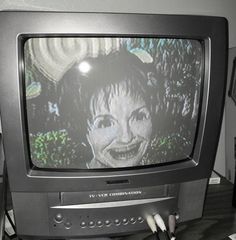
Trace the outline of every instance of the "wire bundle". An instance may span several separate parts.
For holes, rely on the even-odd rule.
[[[175,231],[176,220],[176,216],[174,215],[169,215],[168,222],[168,231],[165,224],[165,223],[163,219],[159,214],[154,214],[156,215],[148,215],[146,218],[147,223],[152,232],[152,234],[144,239],[145,240],[175,240],[176,238],[174,233]]]

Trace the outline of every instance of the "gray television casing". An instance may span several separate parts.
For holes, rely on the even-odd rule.
[[[180,212],[180,222],[199,217],[202,209],[207,180],[213,167],[221,125],[223,110],[226,80],[228,37],[227,20],[219,17],[197,16],[130,14],[90,13],[40,12],[0,12],[0,101],[4,151],[6,162],[15,215],[17,231],[20,236],[31,237],[48,237],[52,238],[93,236],[125,234],[147,229],[147,225],[144,220],[146,214],[154,214],[158,212],[166,218],[171,213]],[[23,72],[24,64],[22,54],[22,42],[29,37],[46,37],[48,36],[142,36],[146,37],[155,36],[174,38],[187,38],[201,40],[204,44],[204,63],[202,104],[196,142],[191,160],[151,168],[116,171],[50,171],[33,169],[30,165],[26,131],[25,106],[23,98]],[[182,203],[191,202],[196,202],[196,198],[200,199],[199,205],[194,207],[195,211],[189,211],[190,207]],[[98,203],[91,201],[94,193],[97,197]]]

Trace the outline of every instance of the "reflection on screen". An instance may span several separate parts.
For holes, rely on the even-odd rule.
[[[40,168],[92,169],[121,168],[167,163],[190,159],[194,147],[200,108],[203,58],[203,48],[199,40],[158,38],[106,38],[102,37],[92,38],[83,38],[79,37],[69,38],[48,38],[32,38],[27,40],[24,45],[24,57],[25,69],[24,80],[29,142],[31,159],[33,165]]]

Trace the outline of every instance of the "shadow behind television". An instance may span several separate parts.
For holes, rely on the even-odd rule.
[[[0,71],[1,75],[0,101],[4,149],[18,235],[28,237],[78,237],[128,234],[148,229],[145,218],[148,214],[160,213],[166,221],[169,214],[180,214],[180,221],[184,221],[179,210],[181,203],[195,200],[185,190],[186,182],[209,178],[213,167],[221,125],[225,90],[228,46],[227,29],[227,22],[224,18],[201,16],[89,13],[39,12],[1,12],[0,17]],[[205,190],[206,180],[200,187]],[[193,181],[188,186],[192,192]],[[195,218],[190,213],[189,219]]]

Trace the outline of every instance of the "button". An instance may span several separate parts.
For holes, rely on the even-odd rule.
[[[122,222],[124,225],[128,224],[128,219],[126,218],[125,217],[122,221]]]
[[[61,213],[60,213],[56,214],[56,215],[54,219],[57,223],[61,223],[63,219],[63,217]]]
[[[86,227],[86,222],[84,221],[83,220],[80,224],[81,227],[84,228]]]
[[[114,223],[116,224],[114,225],[120,225],[121,221],[119,219],[115,219]]]
[[[138,222],[141,223],[145,220],[140,216],[139,218],[138,216]]]
[[[137,221],[136,220],[133,216],[131,219],[130,217],[130,223],[133,224]]]
[[[100,220],[97,221],[97,226],[100,227],[104,226],[103,225],[102,221]]]
[[[110,220],[106,220],[105,223],[106,226],[110,226],[111,225],[111,221]]]
[[[64,224],[64,225],[66,229],[70,229],[72,225],[73,224],[69,221],[66,221]]]
[[[89,227],[91,228],[95,227],[95,222],[94,221],[90,221],[88,224]]]

